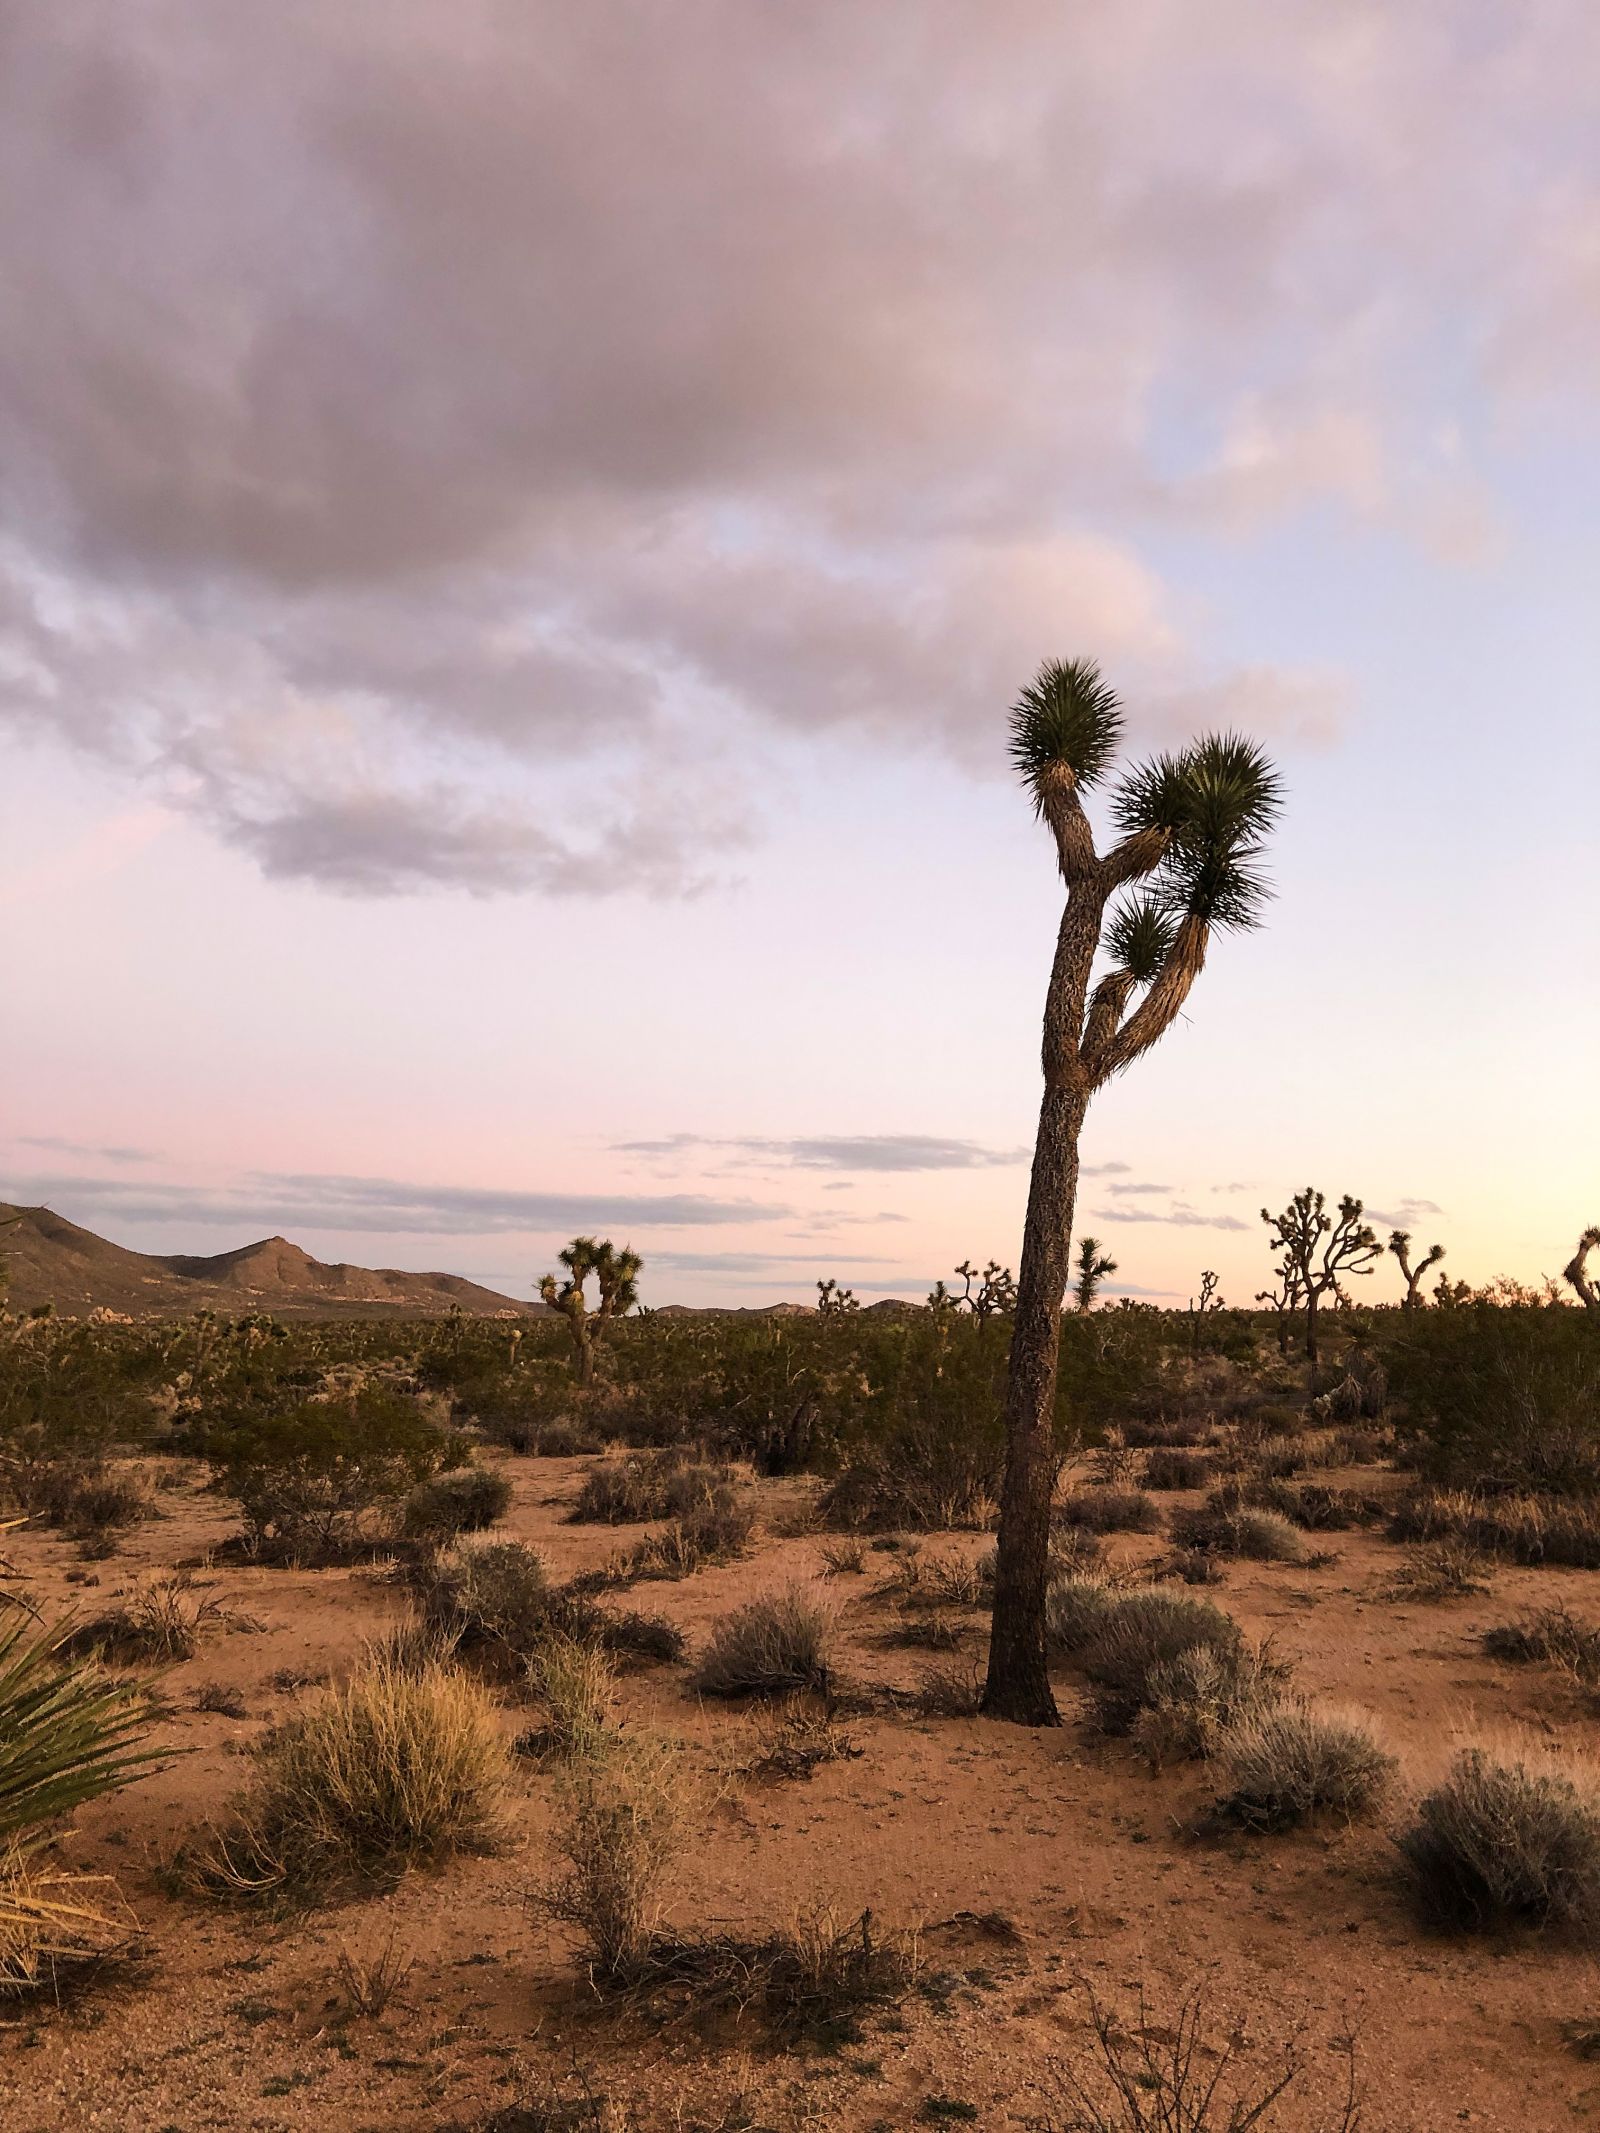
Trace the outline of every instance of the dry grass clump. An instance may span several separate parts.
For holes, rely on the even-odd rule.
[[[1053,1511],[1054,1522],[1062,1527],[1086,1529],[1095,1534],[1126,1532],[1154,1532],[1162,1529],[1161,1509],[1150,1496],[1136,1488],[1098,1487],[1073,1490],[1058,1500]]]
[[[995,1551],[989,1550],[978,1562],[953,1552],[926,1549],[914,1542],[893,1560],[888,1576],[876,1588],[873,1597],[895,1600],[904,1608],[980,1607],[986,1603],[992,1590]]]
[[[405,1985],[415,1965],[415,1956],[399,1943],[397,1929],[392,1928],[386,1937],[374,1946],[356,1949],[341,1941],[335,1974],[348,2013],[367,2019],[380,2019]]]
[[[880,1633],[877,1641],[887,1649],[921,1649],[946,1652],[957,1651],[969,1631],[969,1624],[945,1612],[930,1612],[909,1617],[894,1623]]]
[[[650,1451],[633,1452],[597,1463],[586,1474],[570,1513],[573,1522],[620,1524],[686,1516],[730,1489],[736,1477],[731,1467],[693,1459],[681,1448],[669,1447]]]
[[[451,1541],[463,1533],[484,1531],[504,1517],[511,1505],[514,1490],[505,1475],[492,1468],[470,1466],[435,1476],[419,1484],[407,1498],[403,1509],[402,1528],[405,1537],[439,1543]]]
[[[980,1711],[985,1685],[985,1669],[973,1661],[965,1666],[932,1667],[925,1671],[912,1698],[912,1707],[919,1717],[952,1719],[976,1717]]]
[[[615,1563],[608,1575],[614,1583],[644,1579],[674,1579],[688,1576],[709,1565],[732,1562],[744,1554],[755,1524],[753,1507],[730,1487],[723,1487],[706,1497],[659,1532],[644,1538]]]
[[[830,1576],[855,1575],[863,1574],[865,1569],[865,1545],[856,1537],[844,1537],[824,1544],[820,1550],[824,1574]]]
[[[1382,1506],[1358,1492],[1313,1482],[1294,1483],[1247,1473],[1218,1496],[1225,1501],[1275,1512],[1305,1531],[1339,1531],[1366,1524],[1383,1515]]]
[[[1518,1663],[1547,1663],[1559,1667],[1579,1687],[1590,1691],[1600,1685],[1600,1627],[1582,1621],[1560,1603],[1527,1613],[1515,1623],[1493,1627],[1484,1634],[1484,1646],[1492,1656]]]
[[[1447,1538],[1409,1549],[1385,1588],[1390,1597],[1414,1601],[1435,1602],[1484,1594],[1489,1591],[1489,1565],[1478,1549],[1458,1538]]]
[[[1304,1564],[1311,1553],[1298,1530],[1277,1512],[1251,1507],[1219,1491],[1205,1506],[1175,1512],[1170,1533],[1177,1548],[1257,1561]]]
[[[1440,1926],[1473,1931],[1517,1920],[1593,1929],[1600,1921],[1600,1783],[1591,1765],[1557,1758],[1535,1746],[1503,1750],[1473,1744],[1460,1750],[1443,1782],[1421,1801],[1415,1822],[1399,1840],[1424,1915]]]
[[[1564,1497],[1508,1494],[1491,1496],[1425,1486],[1409,1494],[1393,1511],[1390,1529],[1396,1538],[1412,1540],[1458,1540],[1487,1553],[1502,1555],[1522,1564],[1600,1568],[1600,1501]]]
[[[235,1893],[313,1900],[344,1886],[389,1883],[410,1866],[492,1846],[497,1833],[505,1757],[493,1706],[483,1688],[459,1670],[434,1663],[408,1669],[374,1653],[344,1682],[267,1734],[257,1749],[251,1783],[234,1804],[233,1825],[215,1836],[204,1878]]]
[[[1211,1480],[1214,1462],[1208,1454],[1200,1450],[1178,1446],[1162,1446],[1151,1449],[1146,1457],[1142,1479],[1144,1489],[1165,1491],[1197,1489],[1206,1486]]]
[[[783,1695],[801,1690],[827,1691],[829,1680],[829,1647],[834,1624],[833,1612],[796,1585],[782,1592],[764,1595],[718,1618],[692,1679],[702,1694],[724,1697]]]
[[[107,1876],[41,1870],[25,1849],[15,1848],[0,1857],[0,2001],[45,1994],[59,1999],[65,1990],[105,1964],[124,1959],[136,1950],[143,1936],[115,1881]]]
[[[584,1942],[592,1974],[602,1983],[616,1984],[637,1976],[647,1957],[662,1914],[662,1882],[690,1824],[703,1809],[707,1790],[676,1742],[646,1732],[618,1736],[610,1754],[578,1759],[560,1784],[556,1842],[563,1869],[535,1900],[547,1917],[577,1930]]]
[[[1382,1748],[1365,1717],[1338,1713],[1301,1701],[1271,1702],[1232,1721],[1220,1740],[1220,1757],[1231,1787],[1219,1802],[1219,1812],[1252,1828],[1276,1831],[1297,1827],[1329,1814],[1349,1821],[1374,1810],[1388,1790],[1398,1765],[1395,1757]]]
[[[516,1752],[550,1760],[602,1754],[611,1735],[608,1717],[615,1688],[615,1665],[607,1653],[597,1645],[557,1633],[543,1641],[528,1665],[529,1686],[545,1706],[544,1723],[517,1739]]]
[[[93,1656],[122,1665],[181,1662],[194,1657],[204,1630],[230,1625],[245,1626],[249,1618],[234,1617],[215,1597],[192,1597],[192,1578],[188,1573],[178,1572],[135,1584],[119,1605],[72,1629],[63,1640],[62,1651],[75,1656]]]

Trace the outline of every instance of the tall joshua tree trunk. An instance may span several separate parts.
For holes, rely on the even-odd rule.
[[[1029,1194],[1011,1348],[1006,1416],[1007,1462],[1002,1492],[989,1674],[1006,1682],[1007,1710],[986,1696],[986,1708],[1033,1723],[1052,1723],[1055,1709],[1047,1672],[1043,1626],[1049,1564],[1050,1514],[1057,1468],[1054,1425],[1059,1354],[1059,1318],[1070,1271],[1070,1247],[1079,1169],[1079,1140],[1088,1105],[1084,1094],[1047,1088],[1042,1103]]]
[[[993,1622],[983,1710],[1033,1726],[1060,1722],[1048,1680],[1045,1623],[1050,1513],[1057,1468],[1055,1428],[1061,1313],[1068,1285],[1082,1127],[1093,1092],[1160,1039],[1180,1010],[1201,968],[1211,927],[1251,925],[1263,891],[1250,863],[1277,808],[1276,780],[1255,748],[1234,738],[1207,738],[1178,756],[1163,756],[1126,777],[1112,800],[1121,841],[1100,855],[1080,797],[1102,777],[1114,754],[1122,723],[1118,700],[1090,662],[1044,666],[1013,709],[1011,745],[1014,760],[1052,836],[1067,893],[1045,1006],[1042,1053],[1044,1085],[1019,1274],[1006,1403],[1007,1450],[998,1539]],[[1115,891],[1146,880],[1146,892],[1105,915]],[[1112,965],[1090,992],[1095,958],[1103,947]]]

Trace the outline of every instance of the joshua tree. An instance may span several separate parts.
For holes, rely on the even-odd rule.
[[[1190,1298],[1189,1311],[1191,1331],[1191,1354],[1198,1359],[1201,1352],[1203,1320],[1210,1313],[1218,1312],[1225,1308],[1225,1300],[1218,1295],[1220,1277],[1214,1270],[1202,1270],[1199,1299]]]
[[[1345,1277],[1369,1274],[1382,1248],[1375,1232],[1362,1222],[1363,1202],[1346,1195],[1340,1200],[1337,1220],[1327,1214],[1324,1193],[1307,1188],[1277,1217],[1262,1208],[1261,1217],[1271,1230],[1271,1247],[1284,1253],[1284,1261],[1297,1280],[1306,1311],[1306,1359],[1314,1366],[1318,1360],[1317,1323],[1321,1299],[1330,1292],[1337,1300],[1348,1301],[1341,1283]]]
[[[1108,1255],[1102,1254],[1099,1240],[1085,1235],[1079,1241],[1076,1260],[1075,1306],[1078,1313],[1087,1313],[1092,1309],[1099,1290],[1104,1280],[1118,1271],[1118,1263]]]
[[[831,1279],[824,1281],[818,1280],[819,1302],[817,1309],[821,1315],[836,1316],[854,1312],[859,1309],[858,1301],[853,1291]]]
[[[1576,1253],[1564,1270],[1564,1278],[1573,1288],[1586,1310],[1592,1313],[1600,1313],[1600,1292],[1589,1276],[1587,1266],[1589,1251],[1600,1247],[1600,1227],[1589,1227],[1581,1235]]]
[[[569,1275],[564,1282],[554,1273],[545,1274],[539,1281],[540,1299],[566,1316],[577,1356],[580,1385],[589,1386],[594,1378],[596,1341],[637,1301],[637,1277],[643,1261],[629,1247],[618,1252],[609,1240],[600,1242],[591,1237],[578,1237],[557,1256]],[[588,1308],[584,1286],[592,1274],[598,1282],[598,1305],[593,1311]]]
[[[1406,1293],[1401,1307],[1408,1310],[1417,1308],[1421,1302],[1420,1284],[1428,1270],[1445,1257],[1444,1247],[1436,1243],[1430,1247],[1425,1256],[1413,1267],[1410,1261],[1411,1235],[1407,1231],[1394,1230],[1386,1248],[1396,1259],[1406,1284]]]
[[[1278,1316],[1277,1336],[1280,1353],[1287,1354],[1292,1316],[1301,1299],[1300,1279],[1292,1257],[1287,1252],[1275,1269],[1278,1284],[1270,1291],[1256,1292],[1255,1301],[1265,1305]]]
[[[965,1307],[979,1320],[1015,1309],[1016,1284],[1010,1270],[991,1259],[980,1273],[970,1262],[963,1262],[953,1270],[964,1279],[963,1295],[953,1300],[958,1307]],[[975,1294],[972,1287],[975,1280],[980,1284]]]
[[[1201,970],[1212,929],[1255,924],[1265,890],[1254,864],[1278,807],[1278,783],[1261,752],[1238,737],[1208,737],[1136,769],[1119,782],[1110,806],[1119,841],[1100,854],[1082,800],[1110,769],[1123,726],[1119,702],[1092,662],[1048,663],[1023,692],[1011,717],[1011,757],[1052,836],[1066,894],[1045,1004],[1042,1055],[1044,1084],[1025,1225],[1006,1400],[1007,1446],[984,1711],[1029,1725],[1060,1722],[1047,1674],[1044,1620],[1051,1502],[1057,1466],[1054,1426],[1062,1308],[1069,1279],[1081,1132],[1093,1094],[1157,1042],[1178,1015]],[[1090,991],[1096,955],[1104,947],[1109,967]],[[1107,913],[1119,890],[1129,895]]]

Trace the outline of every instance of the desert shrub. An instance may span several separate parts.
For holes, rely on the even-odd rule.
[[[1149,1490],[1187,1490],[1206,1486],[1211,1477],[1213,1461],[1204,1452],[1177,1447],[1157,1447],[1149,1452],[1144,1465],[1143,1486]]]
[[[63,1638],[61,1650],[74,1656],[95,1656],[121,1664],[179,1662],[193,1657],[205,1629],[223,1626],[233,1617],[215,1597],[194,1597],[191,1576],[181,1572],[136,1583],[119,1605],[72,1628]],[[242,1626],[259,1627],[245,1619]]]
[[[633,1453],[599,1462],[587,1471],[569,1516],[575,1522],[619,1524],[691,1515],[713,1501],[732,1495],[733,1469],[688,1459],[681,1449],[669,1448]]]
[[[0,1448],[0,1492],[25,1514],[92,1546],[104,1547],[113,1535],[140,1523],[152,1514],[151,1496],[136,1474],[108,1466],[98,1455],[71,1448],[64,1450],[34,1430]]]
[[[1262,1716],[1276,1705],[1287,1671],[1264,1651],[1241,1643],[1238,1647],[1222,1649],[1210,1644],[1193,1645],[1150,1668],[1139,1691],[1140,1706],[1129,1730],[1135,1745],[1156,1770],[1171,1762],[1209,1758],[1232,1730]]]
[[[1585,1623],[1560,1604],[1531,1611],[1514,1623],[1493,1627],[1484,1634],[1484,1647],[1493,1656],[1518,1663],[1544,1662],[1558,1666],[1579,1686],[1590,1689],[1600,1684],[1600,1626]]]
[[[226,1492],[238,1497],[244,1517],[247,1547],[264,1559],[318,1564],[344,1560],[394,1536],[406,1497],[422,1482],[464,1459],[461,1443],[431,1420],[415,1401],[387,1386],[371,1383],[344,1397],[319,1397],[251,1417],[216,1433],[207,1450]]]
[[[862,1541],[853,1537],[845,1537],[823,1545],[820,1551],[825,1576],[861,1575],[865,1568],[865,1551]]]
[[[1046,1630],[1048,1650],[1060,1656],[1073,1656],[1081,1651],[1103,1624],[1118,1597],[1104,1580],[1092,1574],[1072,1574],[1052,1582],[1046,1593]]]
[[[1140,1490],[1106,1487],[1074,1490],[1059,1499],[1053,1508],[1053,1519],[1058,1525],[1085,1529],[1097,1534],[1124,1532],[1156,1532],[1162,1527],[1162,1513],[1154,1500]]]
[[[798,1586],[763,1596],[718,1618],[694,1674],[694,1685],[704,1694],[726,1697],[784,1694],[803,1689],[826,1690],[829,1680],[828,1652],[834,1623],[831,1612]]]
[[[1312,1482],[1296,1484],[1268,1479],[1245,1480],[1240,1487],[1240,1501],[1254,1507],[1273,1511],[1305,1531],[1343,1531],[1362,1525],[1383,1514],[1379,1505],[1352,1491]]]
[[[251,1783],[234,1803],[233,1824],[216,1835],[208,1868],[212,1880],[241,1894],[281,1894],[300,1899],[319,1898],[343,1886],[390,1882],[411,1866],[459,1852],[490,1848],[496,1835],[505,1755],[490,1698],[468,1675],[447,1666],[399,1667],[374,1654],[345,1680],[268,1734],[257,1749]]]
[[[1600,1330],[1589,1313],[1538,1302],[1476,1299],[1453,1308],[1406,1313],[1386,1351],[1392,1377],[1403,1404],[1402,1441],[1429,1478],[1449,1484],[1536,1494],[1591,1496],[1600,1490]]]
[[[1159,1671],[1193,1650],[1209,1649],[1225,1662],[1238,1661],[1246,1648],[1238,1623],[1212,1603],[1156,1588],[1114,1594],[1101,1620],[1080,1648],[1077,1660],[1095,1689],[1098,1721],[1107,1732],[1126,1732],[1151,1699]]]
[[[514,1495],[509,1480],[498,1470],[473,1465],[436,1476],[416,1486],[404,1503],[402,1529],[407,1537],[436,1541],[450,1541],[462,1533],[482,1531],[498,1522],[510,1507]]]
[[[704,1790],[687,1767],[681,1747],[662,1737],[636,1733],[619,1737],[612,1754],[576,1760],[559,1789],[556,1845],[564,1868],[536,1899],[544,1914],[579,1931],[597,1980],[614,1984],[637,1975],[646,1960],[661,1913],[661,1886],[686,1832],[703,1803]]]
[[[1304,1563],[1309,1552],[1298,1530],[1277,1512],[1214,1499],[1202,1507],[1175,1512],[1170,1533],[1177,1548],[1265,1562]]]
[[[1409,1549],[1390,1577],[1386,1590],[1393,1598],[1435,1603],[1489,1592],[1488,1563],[1475,1547],[1457,1538],[1446,1538]]]
[[[1328,1465],[1338,1467],[1376,1464],[1385,1457],[1389,1447],[1389,1440],[1385,1432],[1371,1428],[1355,1426],[1335,1429],[1328,1433]]]
[[[1522,1754],[1501,1753],[1476,1744],[1460,1751],[1442,1783],[1420,1802],[1416,1821],[1399,1839],[1419,1901],[1430,1920],[1442,1926],[1476,1930],[1513,1920],[1592,1927],[1600,1920],[1600,1790],[1588,1766],[1559,1761],[1532,1749]]]
[[[985,1670],[974,1662],[965,1665],[937,1666],[925,1670],[912,1699],[912,1708],[923,1718],[972,1718],[979,1714],[985,1685]]]
[[[1188,1548],[1175,1550],[1167,1560],[1163,1573],[1191,1586],[1212,1585],[1225,1583],[1226,1575],[1222,1560],[1208,1550]]]
[[[1278,1830],[1299,1826],[1326,1814],[1350,1820],[1375,1808],[1390,1785],[1397,1760],[1380,1746],[1367,1720],[1298,1701],[1279,1701],[1231,1719],[1219,1742],[1229,1787],[1218,1807],[1230,1818],[1259,1829]]]
[[[616,1563],[614,1575],[618,1582],[644,1578],[668,1579],[688,1576],[706,1566],[736,1560],[745,1551],[754,1526],[754,1508],[731,1488],[721,1487],[673,1520],[664,1529],[641,1540]]]
[[[831,1762],[860,1759],[862,1752],[851,1733],[836,1722],[830,1711],[803,1694],[784,1701],[757,1726],[755,1752],[742,1767],[745,1775],[774,1780],[809,1780],[819,1768]]]
[[[517,1740],[517,1752],[547,1759],[597,1755],[610,1738],[607,1717],[615,1685],[615,1668],[607,1652],[593,1643],[562,1634],[546,1637],[529,1663],[528,1684],[542,1702],[546,1711],[542,1725]]]
[[[1262,2064],[1248,2043],[1249,2025],[1240,2015],[1211,2013],[1203,1988],[1195,1990],[1174,2007],[1153,2007],[1140,1984],[1135,2002],[1126,2010],[1101,2001],[1090,1986],[1085,1988],[1094,2051],[1055,2069],[1054,2088],[1062,2110],[1033,2121],[1040,2133],[1247,2133],[1285,2124],[1276,2107],[1315,2070],[1316,2061],[1303,2051],[1298,2030]],[[1321,2085],[1314,2119],[1297,2110],[1294,2123],[1320,2133],[1356,2133],[1363,2120],[1352,2037],[1337,2040],[1346,2061],[1343,2080]]]
[[[545,1559],[529,1545],[514,1541],[493,1541],[466,1547],[420,1572],[416,1590],[423,1626],[449,1649],[482,1663],[505,1679],[520,1680],[548,1637],[566,1636],[648,1660],[671,1660],[682,1656],[682,1634],[658,1618],[635,1612],[601,1608],[587,1592],[551,1584]]]

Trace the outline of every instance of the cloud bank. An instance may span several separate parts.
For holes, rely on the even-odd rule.
[[[76,0],[6,13],[0,32],[0,719],[114,763],[276,877],[349,893],[685,894],[721,878],[759,827],[775,764],[831,738],[999,769],[1002,708],[1043,653],[1094,648],[1128,689],[1147,740],[1225,717],[1281,737],[1327,738],[1344,707],[1337,673],[1217,666],[1190,606],[1150,559],[1156,536],[1245,533],[1322,505],[1453,556],[1491,537],[1463,431],[1476,408],[1591,391],[1597,298],[1590,115],[1599,29],[1593,13],[1542,0],[1481,20],[1346,0],[1311,15],[1250,0],[1066,9],[1038,0],[764,8],[713,0],[656,10],[470,0],[223,1],[178,12]]]

